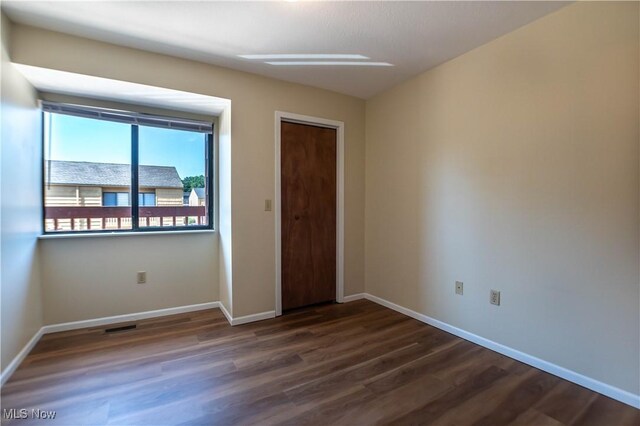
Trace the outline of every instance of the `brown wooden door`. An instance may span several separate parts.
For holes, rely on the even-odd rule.
[[[336,300],[336,130],[308,125],[281,122],[281,191],[282,309],[286,310],[323,302]]]

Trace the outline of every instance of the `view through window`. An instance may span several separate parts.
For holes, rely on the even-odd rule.
[[[211,228],[211,172],[208,161],[212,143],[212,132],[182,120],[162,119],[158,118],[143,120],[137,115],[104,115],[118,120],[105,119],[99,114],[95,117],[72,115],[44,110],[44,231],[51,232],[143,231],[164,230],[169,228],[188,229]],[[192,126],[197,130],[184,130]],[[149,121],[152,125],[140,124]]]

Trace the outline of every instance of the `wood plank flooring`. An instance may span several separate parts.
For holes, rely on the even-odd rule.
[[[271,320],[231,328],[218,309],[139,321],[135,330],[106,334],[103,327],[45,335],[2,390],[2,409],[56,410],[55,420],[7,419],[3,416],[2,424],[125,425],[204,424],[363,425],[371,424],[492,425],[640,425],[640,411],[456,337],[365,300],[339,305],[329,305],[306,309]]]

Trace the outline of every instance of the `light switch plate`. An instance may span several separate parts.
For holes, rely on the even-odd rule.
[[[268,199],[266,199],[264,205],[264,210],[267,211],[272,211],[272,200]]]
[[[456,281],[455,284],[455,293],[459,295],[463,295],[463,282],[459,281]]]

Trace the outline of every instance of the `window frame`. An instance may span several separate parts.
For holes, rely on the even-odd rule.
[[[85,105],[65,104],[50,102],[41,102],[41,119],[43,124],[47,113],[77,116],[104,121],[114,121],[129,124],[131,131],[131,180],[130,185],[131,229],[117,229],[54,231],[46,231],[46,160],[45,155],[46,141],[45,126],[41,125],[41,149],[42,155],[41,170],[42,174],[41,189],[42,219],[41,223],[43,236],[49,236],[62,235],[66,236],[81,235],[136,234],[172,232],[181,232],[215,230],[215,197],[217,193],[215,185],[216,170],[215,159],[215,122],[207,123],[200,121],[161,115],[149,114],[132,111],[113,110]],[[145,192],[139,189],[139,125],[149,127],[170,128],[201,133],[205,139],[205,190],[207,225],[168,226],[140,226],[139,196]],[[70,107],[76,111],[103,112],[107,114],[118,114],[124,120],[116,119],[110,119],[60,111],[51,108]],[[157,123],[171,123],[174,122],[211,129],[206,131],[186,128],[174,127],[170,125],[153,125]],[[157,194],[155,194],[156,204],[157,206]]]

